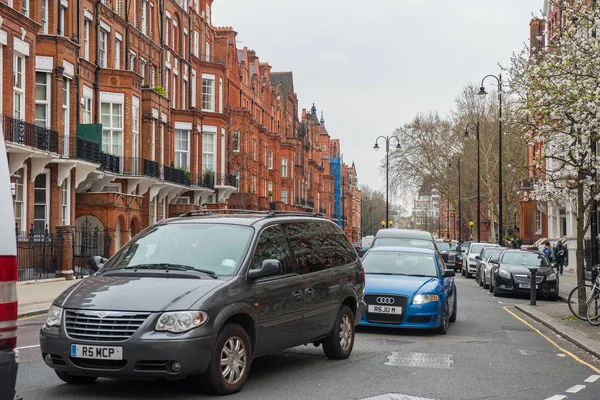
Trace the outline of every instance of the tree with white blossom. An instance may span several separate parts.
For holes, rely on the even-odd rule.
[[[519,54],[513,55],[508,71],[510,76],[510,86],[515,106],[511,114],[514,123],[521,126],[530,146],[534,151],[536,178],[530,196],[537,201],[561,203],[570,203],[576,211],[577,233],[577,248],[576,255],[578,284],[583,284],[584,258],[584,237],[590,225],[590,213],[594,198],[599,198],[599,190],[595,176],[600,159],[596,157],[594,145],[600,137],[600,115],[598,111],[600,100],[600,6],[595,0],[589,4],[587,0],[555,1],[550,5],[562,7],[562,20],[548,33],[549,41],[545,48],[526,48]],[[579,307],[585,307],[584,293],[579,294]]]

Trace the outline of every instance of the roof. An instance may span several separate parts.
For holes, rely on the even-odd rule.
[[[430,241],[434,241],[433,237],[430,232],[417,230],[405,229],[380,229],[376,235],[377,238],[382,237],[390,237],[405,238],[426,240]]]
[[[408,247],[398,246],[382,246],[380,247],[374,247],[369,250],[369,252],[408,252],[413,253],[430,254],[434,254],[435,250],[431,249],[419,248]]]
[[[283,92],[285,97],[284,106],[284,110],[287,110],[287,99],[289,95],[294,93],[293,74],[292,72],[271,72],[271,85],[273,86],[282,85]]]

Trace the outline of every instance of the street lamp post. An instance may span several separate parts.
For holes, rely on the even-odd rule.
[[[458,240],[460,244],[462,241],[462,218],[461,195],[461,161],[459,157],[457,161],[458,175],[458,210],[459,214],[458,219]],[[450,160],[449,165],[449,167],[452,167],[452,164]]]
[[[496,80],[498,84],[499,115],[499,188],[499,194],[498,198],[499,206],[499,210],[498,217],[499,221],[498,232],[499,232],[498,239],[498,244],[503,245],[503,211],[502,206],[503,198],[502,169],[502,77],[500,73],[498,76],[494,75],[488,75],[483,78],[481,82],[481,86],[478,95],[487,95],[484,85],[484,81],[488,78],[492,78]]]
[[[392,139],[396,139],[397,144],[395,148],[400,150],[400,141],[398,137],[394,135],[390,136],[379,136],[376,140],[374,147],[375,152],[380,148],[378,144],[379,139],[383,139],[385,141],[386,149],[386,217],[385,222],[389,221],[389,161],[390,143]],[[389,226],[389,223],[386,223],[385,225],[386,230]]]
[[[481,211],[480,177],[480,138],[479,119],[477,123],[469,122],[465,128],[465,136],[469,138],[469,134],[468,130],[471,125],[475,127],[476,131],[477,149],[477,241],[480,241]]]

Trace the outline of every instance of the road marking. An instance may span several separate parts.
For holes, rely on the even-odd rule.
[[[27,346],[17,347],[16,350],[20,350],[24,349],[35,348],[40,347],[40,346],[38,343],[37,345],[33,345]]]
[[[558,353],[557,356],[560,357],[566,357],[566,355],[562,353]]]
[[[565,392],[570,393],[577,393],[586,387],[585,385],[576,385],[566,390]]]
[[[590,377],[585,380],[584,381],[584,382],[589,383],[593,383],[600,379],[600,375],[591,375]]]
[[[508,309],[508,306],[504,306],[503,309],[534,331],[545,339],[558,349],[579,363],[588,367],[598,374],[600,374],[600,369],[592,365],[581,359],[572,353],[568,351],[561,347],[552,340],[545,335],[539,330],[517,315],[512,311]]]
[[[546,399],[544,400],[561,400],[566,398],[568,396],[562,395],[555,395]]]
[[[388,393],[384,394],[361,399],[362,400],[434,400],[432,399],[418,397],[396,393]]]
[[[387,357],[388,361],[383,364],[393,366],[401,366],[423,368],[429,368],[448,369],[452,367],[452,355],[440,354],[414,353],[405,353],[393,352]]]
[[[523,355],[528,355],[527,351],[525,350],[519,350],[519,352]]]

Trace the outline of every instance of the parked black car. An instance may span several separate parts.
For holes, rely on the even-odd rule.
[[[437,248],[441,255],[445,263],[447,269],[452,269],[456,272],[460,271],[462,267],[463,257],[462,251],[458,241],[454,240],[444,239],[436,239],[435,241]]]
[[[54,301],[40,335],[41,352],[45,361],[64,382],[78,384],[94,382],[98,377],[125,379],[175,379],[198,375],[217,395],[238,392],[247,380],[254,357],[303,344],[322,345],[326,356],[332,359],[346,359],[353,350],[355,327],[363,313],[364,270],[356,252],[341,228],[327,219],[300,213],[226,211],[191,212],[147,228],[127,244],[92,276],[69,288]]]
[[[553,269],[549,261],[543,253],[536,251],[512,249],[508,249],[501,254],[496,262],[492,262],[491,281],[491,289],[495,295],[506,293],[516,293],[529,294],[531,291],[531,274],[528,268],[537,267],[536,276],[536,286],[537,294],[541,296],[546,296],[554,300],[558,300],[559,288],[559,277]]]

